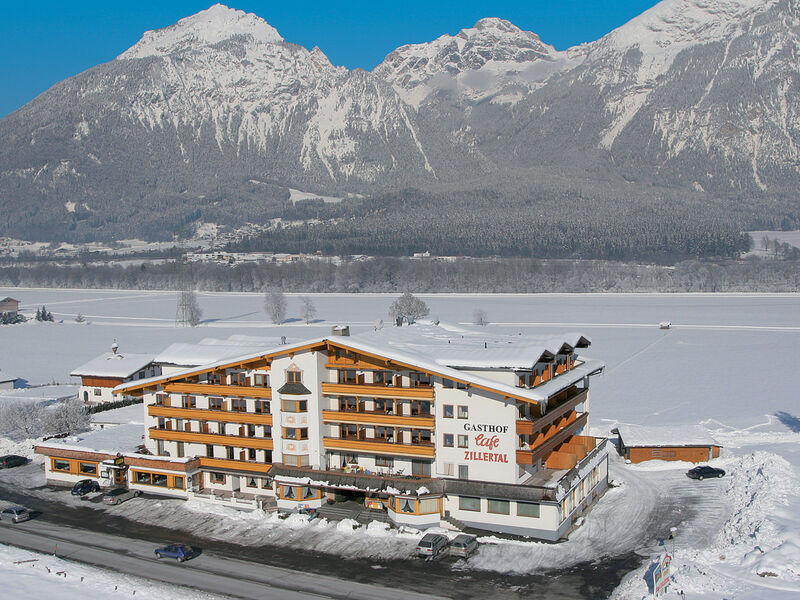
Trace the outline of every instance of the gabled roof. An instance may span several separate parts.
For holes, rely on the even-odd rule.
[[[73,370],[69,375],[76,376],[88,376],[122,378],[126,378],[147,367],[153,360],[152,355],[108,352],[103,354]]]
[[[10,297],[6,297],[2,299],[0,299],[0,302],[19,302],[19,300]]]
[[[352,336],[330,336],[276,347],[169,374],[119,385],[114,389],[117,393],[150,387],[221,369],[241,367],[260,362],[268,363],[276,357],[317,349],[336,347],[376,358],[403,369],[422,371],[507,397],[531,403],[542,402],[552,395],[585,377],[599,372],[605,367],[600,361],[585,361],[575,368],[534,389],[521,388],[495,381],[472,372],[456,369],[452,364],[462,367],[478,364],[478,368],[511,369],[529,369],[543,356],[553,356],[567,342],[570,346],[589,343],[588,339],[578,334],[573,334],[568,338],[541,337],[499,336],[483,332],[470,332],[466,330],[445,326],[420,325],[412,327],[394,328]],[[450,349],[450,355],[438,356]]]
[[[660,447],[721,446],[706,430],[699,426],[657,427],[624,424],[616,426],[615,430],[626,447]]]

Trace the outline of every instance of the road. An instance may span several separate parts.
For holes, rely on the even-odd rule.
[[[404,558],[378,564],[368,559],[354,560],[313,552],[274,546],[253,547],[199,538],[179,531],[139,523],[86,506],[76,507],[45,499],[0,478],[0,498],[42,512],[34,520],[14,526],[0,525],[0,542],[52,554],[56,544],[62,557],[135,575],[243,598],[365,598],[469,598],[516,599],[542,595],[550,600],[608,597],[624,575],[638,566],[642,559],[632,553],[541,574],[522,576],[480,571],[456,571],[447,559],[429,562]],[[182,564],[158,562],[153,555],[154,548],[168,541],[184,543],[203,549],[199,557]]]

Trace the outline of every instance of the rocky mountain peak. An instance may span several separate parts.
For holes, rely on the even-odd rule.
[[[140,41],[117,58],[124,59],[141,58],[151,56],[165,56],[191,48],[195,50],[205,46],[212,46],[231,39],[242,38],[256,45],[280,43],[284,41],[278,32],[263,19],[254,14],[230,8],[221,4],[216,4],[207,9],[185,18],[166,28],[145,32]]]

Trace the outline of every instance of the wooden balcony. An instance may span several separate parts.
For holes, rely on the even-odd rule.
[[[204,457],[199,457],[198,459],[200,468],[213,469],[222,469],[258,473],[266,475],[272,467],[272,463],[261,463],[252,461],[231,460],[227,459]]]
[[[187,420],[191,419],[229,423],[267,425],[273,425],[273,416],[269,414],[234,411],[229,411],[205,409],[198,409],[162,406],[156,405],[148,405],[148,414],[153,417],[162,417]]]
[[[533,435],[545,427],[550,425],[558,419],[572,410],[578,405],[586,401],[588,397],[588,389],[584,389],[564,401],[555,407],[550,409],[545,415],[536,419],[530,420],[525,419],[516,421],[516,431],[518,435]]]
[[[533,465],[541,458],[545,456],[575,433],[576,431],[585,426],[588,420],[588,413],[583,413],[551,436],[539,444],[528,450],[517,450],[517,463],[525,465]]]
[[[387,414],[382,412],[361,411],[357,412],[353,411],[343,411],[323,410],[322,414],[324,422],[396,427],[402,427],[424,429],[434,429],[435,419],[433,415],[420,415],[416,416]]]
[[[428,399],[432,400],[434,397],[434,391],[433,387],[403,387],[367,384],[354,384],[322,383],[322,393],[326,395],[333,395],[382,398],[421,399]]]
[[[348,439],[325,437],[323,439],[325,450],[332,450],[353,451],[386,455],[410,456],[415,457],[433,457],[435,454],[435,448],[434,444],[402,444],[385,442],[373,439]]]
[[[212,396],[246,398],[272,399],[272,389],[269,387],[225,385],[202,383],[190,383],[176,382],[174,383],[166,383],[163,387],[165,393],[177,393],[191,395]]]
[[[235,446],[241,448],[249,448],[271,450],[273,449],[273,440],[260,437],[252,437],[199,432],[191,432],[176,430],[153,428],[148,429],[150,439],[157,440],[178,441],[191,443],[221,445],[226,446]]]

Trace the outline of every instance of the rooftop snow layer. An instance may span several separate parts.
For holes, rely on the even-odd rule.
[[[207,338],[198,343],[174,343],[156,356],[154,360],[157,364],[170,364],[191,367],[204,365],[238,357],[244,354],[257,353],[264,349],[279,345],[279,338],[261,338],[246,336],[235,335],[225,340]]]
[[[28,402],[45,405],[54,403],[60,400],[74,397],[78,394],[79,385],[46,385],[44,386],[32,387],[20,389],[12,389],[0,391],[0,402]]]
[[[663,427],[648,427],[635,425],[623,424],[616,427],[625,447],[675,446],[722,446],[706,430],[699,426]]]
[[[108,352],[97,357],[75,369],[69,374],[73,376],[82,376],[115,377],[126,378],[143,369],[153,361],[152,355]]]
[[[126,424],[115,427],[92,431],[60,439],[51,439],[36,445],[40,447],[58,448],[82,451],[91,450],[110,454],[135,452],[143,443],[144,430],[141,424]]]
[[[135,424],[142,426],[144,423],[144,408],[142,403],[138,403],[106,411],[99,412],[92,415],[92,422],[97,424],[110,425]]]

